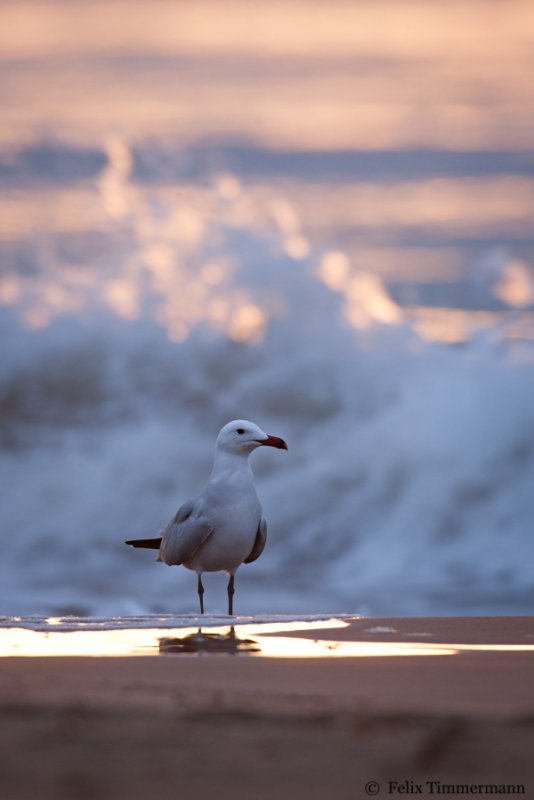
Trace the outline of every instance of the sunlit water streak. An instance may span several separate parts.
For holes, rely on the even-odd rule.
[[[246,655],[271,658],[334,658],[442,656],[473,652],[534,652],[534,645],[514,644],[446,644],[422,642],[402,642],[344,641],[335,639],[335,634],[328,638],[304,638],[288,635],[293,631],[307,631],[342,628],[349,624],[340,618],[327,620],[282,622],[255,624],[237,624],[233,626],[208,626],[204,632],[199,627],[163,628],[145,628],[141,627],[106,630],[39,631],[16,627],[0,629],[0,657],[53,657],[70,656],[99,657],[173,655],[203,656],[210,655]],[[54,627],[61,619],[49,618],[50,627]]]

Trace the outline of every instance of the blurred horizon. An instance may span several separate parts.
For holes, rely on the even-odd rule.
[[[532,607],[534,584],[527,568],[532,553],[534,434],[532,409],[534,317],[534,93],[534,8],[527,0],[381,1],[221,0],[130,2],[123,0],[0,0],[0,106],[0,326],[3,358],[0,366],[1,464],[6,497],[0,529],[7,542],[0,599],[7,613],[140,613],[177,610],[168,598],[189,602],[188,575],[171,574],[121,547],[123,539],[155,533],[183,500],[203,487],[218,427],[230,418],[249,417],[291,441],[286,463],[257,458],[258,486],[273,532],[264,558],[242,574],[244,611],[368,611],[372,613],[523,613]]]

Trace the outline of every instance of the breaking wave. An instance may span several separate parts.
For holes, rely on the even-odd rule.
[[[533,351],[529,342],[509,342],[494,328],[457,346],[425,341],[377,278],[354,271],[341,253],[314,252],[301,231],[296,211],[280,197],[259,200],[247,195],[233,176],[225,174],[185,204],[171,192],[143,190],[129,181],[128,152],[112,142],[107,167],[99,180],[99,201],[113,223],[113,237],[100,220],[82,237],[63,235],[51,256],[49,244],[35,237],[27,254],[29,269],[14,269],[2,276],[0,325],[5,355],[0,366],[3,504],[0,597],[3,614],[104,614],[189,613],[197,610],[193,574],[154,563],[150,552],[131,551],[122,540],[155,534],[183,501],[200,490],[209,473],[214,440],[220,426],[231,418],[250,418],[289,443],[289,453],[259,452],[252,459],[269,528],[269,542],[261,559],[237,573],[237,613],[307,613],[358,612],[376,614],[505,613],[531,610],[534,597],[533,557],[534,397]],[[217,574],[206,578],[208,612],[222,612],[225,606],[225,579]]]

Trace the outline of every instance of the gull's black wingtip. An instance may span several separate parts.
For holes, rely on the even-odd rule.
[[[142,539],[132,540],[128,540],[124,542],[127,545],[137,548],[160,549],[162,539],[160,536],[155,538]]]

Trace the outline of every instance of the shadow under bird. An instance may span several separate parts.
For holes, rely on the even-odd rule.
[[[197,573],[197,588],[200,604],[200,612],[204,613],[202,573],[224,571],[228,574],[228,613],[233,616],[234,575],[241,564],[254,562],[262,553],[266,543],[267,527],[254,484],[254,478],[249,462],[249,454],[262,445],[288,450],[284,439],[266,434],[254,423],[244,420],[234,420],[224,425],[217,438],[212,473],[204,490],[199,496],[183,504],[172,519],[157,537],[125,541],[129,546],[159,550],[157,560],[168,565],[182,565]]]

